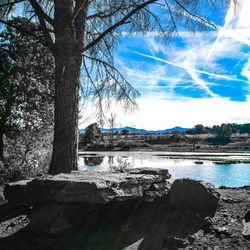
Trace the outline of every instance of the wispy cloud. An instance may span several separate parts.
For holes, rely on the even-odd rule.
[[[221,75],[205,71],[197,69],[184,65],[172,62],[165,59],[160,58],[155,56],[148,55],[136,52],[133,52],[136,54],[153,59],[159,61],[163,62],[176,67],[186,70],[190,72],[194,72],[209,76],[211,76],[217,78],[226,80],[235,81],[245,82],[244,80],[224,75]]]
[[[211,56],[211,54],[215,51],[216,51],[217,46],[220,39],[223,35],[223,34],[226,30],[228,26],[232,20],[234,16],[235,5],[233,0],[231,0],[229,8],[225,17],[224,27],[223,25],[223,27],[219,29],[218,35],[211,48],[208,54],[207,61]]]

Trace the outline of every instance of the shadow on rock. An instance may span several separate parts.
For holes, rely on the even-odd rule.
[[[61,235],[55,243],[57,249],[68,249],[72,250],[85,249],[159,249],[173,249],[186,246],[192,243],[192,237],[189,237],[202,229],[207,229],[208,225],[207,220],[199,215],[190,213],[186,213],[172,208],[166,199],[160,199],[151,203],[142,200],[119,202],[93,207],[89,210],[83,205],[79,206],[74,212],[75,218],[71,215],[68,217],[64,212],[64,216],[71,226],[63,235]],[[65,206],[66,212],[68,210]]]

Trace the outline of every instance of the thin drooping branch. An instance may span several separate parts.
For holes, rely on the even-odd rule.
[[[86,55],[83,56],[89,59],[97,62],[102,64],[104,66],[105,70],[111,78],[115,81],[122,91],[122,94],[123,98],[127,99],[127,102],[130,102],[131,105],[135,107],[137,106],[134,99],[132,99],[130,95],[128,93],[127,89],[129,89],[129,92],[134,92],[136,96],[137,94],[139,97],[139,94],[129,83],[118,70],[116,67],[100,59],[91,57]],[[126,90],[125,88],[114,76],[110,70],[111,70],[118,74],[121,78],[126,84]]]
[[[103,47],[102,44],[98,44],[97,46],[99,51],[102,52],[102,56],[106,58],[110,63],[113,61],[112,51],[110,50],[110,46],[105,38],[101,41],[105,44],[104,45]],[[92,24],[93,28],[94,28],[98,35],[100,35],[100,33],[97,28],[95,24]],[[92,37],[93,37],[91,33],[90,35]]]
[[[202,24],[205,24],[214,28],[214,29],[218,29],[217,25],[213,22],[202,17],[190,12],[186,7],[177,0],[174,1],[180,6],[180,8],[186,12],[187,16],[188,17]]]
[[[160,21],[158,16],[156,16],[153,12],[146,8],[143,9],[147,12],[148,12],[149,15],[152,16],[154,20],[155,20],[159,27],[160,31],[163,36],[165,36],[165,32],[166,33]]]
[[[103,19],[104,18],[108,18],[112,16],[118,12],[122,5],[121,3],[120,7],[114,9],[114,10],[107,14],[103,14],[106,12],[101,12],[93,14],[87,17],[88,21],[90,19],[99,18]]]
[[[172,22],[174,28],[173,29],[177,31],[175,32],[178,32],[177,27],[177,25],[172,13],[171,9],[167,1],[168,0],[165,0],[165,2],[168,12],[170,16],[170,18]]]
[[[90,81],[92,85],[96,91],[97,92],[93,95],[98,98],[98,103],[97,101],[98,105],[99,111],[98,113],[100,117],[100,121],[102,119],[101,117],[105,116],[104,114],[104,110],[102,104],[103,106],[103,101],[102,101],[103,99],[101,91],[98,89],[95,83],[90,74],[87,66],[86,65],[85,61],[83,62],[83,66],[88,77],[88,78]]]
[[[156,2],[158,0],[150,0],[143,3],[144,4],[139,5],[133,9],[124,17],[121,20],[117,22],[113,25],[100,34],[100,36],[95,39],[95,40],[91,42],[83,48],[82,52],[84,52],[86,51],[97,44],[99,42],[108,34],[112,32],[114,30],[128,21],[128,19],[134,15],[139,11],[152,3]]]

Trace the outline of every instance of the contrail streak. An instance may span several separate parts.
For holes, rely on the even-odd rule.
[[[209,95],[212,97],[216,98],[220,96],[216,94],[212,91],[211,91],[204,81],[198,77],[198,76],[195,72],[188,70],[187,71],[187,72],[195,82],[197,84],[204,89],[207,93]]]
[[[196,69],[194,68],[179,64],[157,57],[145,54],[132,51],[135,54],[145,57],[149,58],[166,63],[168,64],[182,69],[191,71],[199,73],[205,75],[211,76],[217,78],[226,80],[242,82],[246,82],[247,81],[231,77],[226,76],[213,73]]]
[[[217,46],[220,39],[224,34],[224,33],[231,21],[234,15],[234,9],[235,5],[233,0],[231,0],[229,8],[225,17],[224,27],[218,27],[219,31],[218,35],[209,52],[207,57],[207,61],[210,58],[213,52],[214,51],[216,50],[218,46]]]

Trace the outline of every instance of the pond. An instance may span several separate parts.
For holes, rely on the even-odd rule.
[[[206,181],[211,183],[218,187],[220,186],[235,187],[250,185],[250,163],[245,163],[223,164],[223,160],[242,159],[250,160],[250,154],[239,154],[201,153],[179,153],[147,152],[81,152],[79,155],[79,168],[83,170],[102,171],[120,170],[124,168],[145,167],[162,168],[166,168],[172,176],[171,181],[181,178],[187,177]],[[221,164],[216,164],[215,162],[219,162]]]

